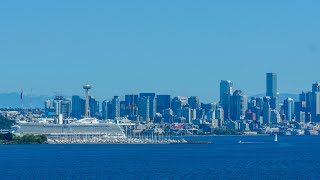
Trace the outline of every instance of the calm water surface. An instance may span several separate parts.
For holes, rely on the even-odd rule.
[[[0,145],[0,179],[320,179],[320,136],[279,136],[279,143],[273,143],[273,136],[265,136],[261,137],[192,137],[193,140],[212,140],[216,144],[200,145]],[[249,144],[238,144],[239,139],[245,142],[260,142]]]

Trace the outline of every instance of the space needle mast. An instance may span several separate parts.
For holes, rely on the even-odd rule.
[[[87,84],[83,86],[83,88],[85,91],[86,100],[85,109],[85,118],[90,118],[90,113],[89,98],[89,90],[92,88],[91,85]]]

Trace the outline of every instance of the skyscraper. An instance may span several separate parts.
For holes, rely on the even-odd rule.
[[[245,114],[248,108],[247,98],[241,90],[236,90],[233,95],[232,98],[232,107],[231,105],[232,113],[231,111],[232,119],[235,120],[243,120],[245,118]]]
[[[227,94],[230,96],[231,96],[233,92],[232,87],[233,89],[233,83],[229,80],[221,80],[220,85],[220,104],[224,104],[224,95]]]
[[[284,113],[286,116],[286,120],[292,121],[291,120],[293,119],[294,115],[294,100],[292,98],[289,98],[285,99],[283,106]]]
[[[224,119],[227,120],[231,119],[231,97],[233,92],[232,87],[233,89],[233,83],[231,81],[227,80],[228,81],[222,80],[220,83],[220,104],[222,105],[224,112]]]
[[[129,119],[133,120],[136,119],[136,118],[138,114],[138,100],[139,96],[137,95],[125,95],[125,104],[126,108],[125,108],[126,110],[125,115],[128,115]]]
[[[279,94],[277,90],[277,74],[273,73],[267,73],[267,77],[266,86],[267,87],[266,96],[269,96],[270,98],[270,105],[271,109],[275,109],[275,110],[279,111]]]
[[[143,97],[139,97],[138,102],[138,113],[140,117],[141,117],[143,121],[145,121],[149,122],[150,120],[150,101],[148,96],[141,96]]]
[[[263,113],[263,124],[270,124],[271,120],[271,112],[270,101],[270,97],[268,96],[264,98]]]
[[[200,108],[200,101],[198,96],[192,96],[188,98],[188,103],[190,108],[192,109],[196,109]]]
[[[108,101],[106,100],[105,99],[102,103],[102,109],[101,114],[102,112],[102,118],[103,120],[107,120],[108,118]]]
[[[267,86],[266,96],[269,96],[272,100],[272,98],[276,97],[278,92],[277,91],[277,74],[273,73],[267,73],[267,81],[266,88]]]
[[[150,121],[154,121],[153,120],[156,114],[156,97],[155,93],[140,93],[140,97],[148,97],[149,101],[149,115]]]
[[[171,107],[171,96],[169,95],[157,95],[157,101],[156,99],[157,103],[156,102],[157,106],[157,112],[159,113],[163,113],[163,110],[168,109]]]
[[[309,103],[307,100],[307,109],[310,105],[311,117],[311,118],[313,122],[317,122],[320,121],[320,82],[317,82],[312,85],[312,91],[307,98],[308,100],[309,98]]]
[[[114,96],[114,98],[112,100],[112,111],[113,115],[112,113],[112,118],[114,119],[118,117],[120,117],[120,100],[119,96]]]
[[[79,119],[85,115],[85,100],[80,97],[80,96],[75,95],[73,96],[72,97],[72,117]]]
[[[90,114],[92,117],[96,117],[99,116],[99,111],[100,107],[99,105],[99,101],[98,101],[94,98],[91,96],[89,96],[89,110]]]
[[[64,99],[61,103],[61,114],[63,115],[63,119],[70,118],[71,116],[71,100],[69,99]]]

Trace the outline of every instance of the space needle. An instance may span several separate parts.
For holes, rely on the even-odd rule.
[[[85,118],[90,118],[90,113],[89,98],[89,91],[92,87],[91,85],[87,84],[83,86],[83,88],[85,91],[86,100],[85,109]]]

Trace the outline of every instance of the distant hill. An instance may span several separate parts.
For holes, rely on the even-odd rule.
[[[0,108],[20,108],[22,107],[22,103],[20,97],[20,93],[0,93]],[[53,97],[45,96],[32,96],[25,95],[27,96],[23,96],[23,100],[24,108],[44,108],[44,101]]]
[[[299,101],[299,94],[284,93],[280,93],[279,101],[282,102],[289,97],[293,99],[295,101]],[[248,96],[251,97],[263,97],[266,95],[264,94],[256,94],[258,95]]]

